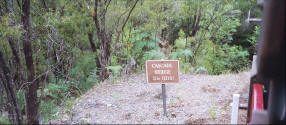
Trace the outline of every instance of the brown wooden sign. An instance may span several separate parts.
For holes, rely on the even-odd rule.
[[[177,60],[149,60],[145,62],[146,68],[147,83],[178,83],[179,81],[179,61]]]

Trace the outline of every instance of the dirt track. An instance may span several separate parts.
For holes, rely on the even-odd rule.
[[[116,83],[112,84],[107,81],[103,83],[96,85],[88,92],[76,100],[70,109],[64,109],[59,113],[61,117],[57,120],[51,121],[51,123],[104,123],[108,124],[115,123],[147,123],[145,124],[171,123],[175,124],[180,123],[208,123],[212,124],[221,123],[230,123],[232,94],[237,93],[241,94],[243,97],[248,96],[249,72],[242,72],[238,74],[227,74],[216,76],[197,74],[184,74],[180,75],[180,83],[171,85],[169,84],[166,85],[167,97],[167,105],[168,117],[163,117],[163,112],[161,94],[161,85],[151,85],[146,83],[144,74],[137,74],[121,77]],[[246,120],[246,110],[239,110],[239,123],[244,124]],[[243,103],[247,103],[246,99],[239,101]]]

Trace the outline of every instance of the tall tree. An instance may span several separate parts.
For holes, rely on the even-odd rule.
[[[39,124],[39,119],[38,121],[39,115],[39,103],[37,95],[38,84],[38,80],[35,80],[35,74],[33,60],[32,46],[31,43],[32,42],[31,35],[31,29],[30,10],[30,0],[23,0],[22,11],[22,21],[24,28],[24,32],[22,37],[23,41],[23,46],[26,64],[28,77],[27,83],[26,81],[27,86],[25,91],[26,105],[27,118],[28,124]]]
[[[14,124],[22,124],[22,117],[17,101],[14,88],[15,89],[13,81],[11,78],[9,69],[6,64],[3,57],[2,51],[0,49],[0,69],[2,70],[2,74],[0,71],[0,76],[3,81],[1,82],[3,85],[5,89],[7,96],[8,104],[7,102],[9,113],[9,117],[10,121]]]
[[[100,65],[100,71],[99,75],[100,81],[102,81],[108,77],[107,71],[106,67],[110,65],[110,58],[111,54],[110,49],[112,34],[109,32],[107,30],[105,26],[105,15],[110,4],[111,0],[108,0],[108,2],[106,2],[98,4],[100,2],[97,0],[95,0],[94,14],[93,17],[95,23],[97,36],[98,38],[100,54],[98,57]],[[100,17],[101,17],[101,21],[99,21],[98,16],[98,8],[102,9],[101,10]]]
[[[12,72],[13,75],[11,75],[12,78],[18,82],[15,82],[16,86],[16,88],[18,88],[23,84],[21,84],[24,80],[24,71],[23,67],[21,63],[21,60],[19,50],[20,50],[18,44],[15,43],[15,40],[12,35],[9,35],[7,39],[8,39],[9,44],[12,51],[13,57],[13,64],[14,62],[13,66],[14,66],[16,71],[14,71],[14,75]],[[14,11],[13,4],[13,0],[9,0],[8,2],[9,6],[8,12],[10,17],[14,17]],[[16,20],[12,18],[11,21],[12,22],[8,25],[11,27],[15,26],[15,21],[13,20]],[[13,70],[12,71],[13,73]]]

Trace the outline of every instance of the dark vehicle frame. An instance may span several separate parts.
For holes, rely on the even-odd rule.
[[[276,123],[281,124],[286,123],[286,95],[285,72],[285,37],[286,33],[285,30],[285,0],[265,0],[258,5],[262,8],[263,15],[261,25],[261,31],[260,33],[258,47],[256,47],[258,51],[258,56],[253,59],[250,83],[250,87],[249,96],[248,106],[247,123],[254,124],[271,123],[269,124]]]

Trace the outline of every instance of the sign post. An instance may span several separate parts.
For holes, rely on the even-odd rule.
[[[178,83],[179,81],[179,61],[177,60],[149,60],[145,62],[146,66],[146,71],[147,83],[154,84],[159,83],[157,84],[162,84],[162,94],[163,102],[164,116],[167,116],[166,101],[166,92],[165,83]]]
[[[164,116],[167,116],[166,101],[166,97],[165,84],[162,84],[162,92],[163,104]]]

